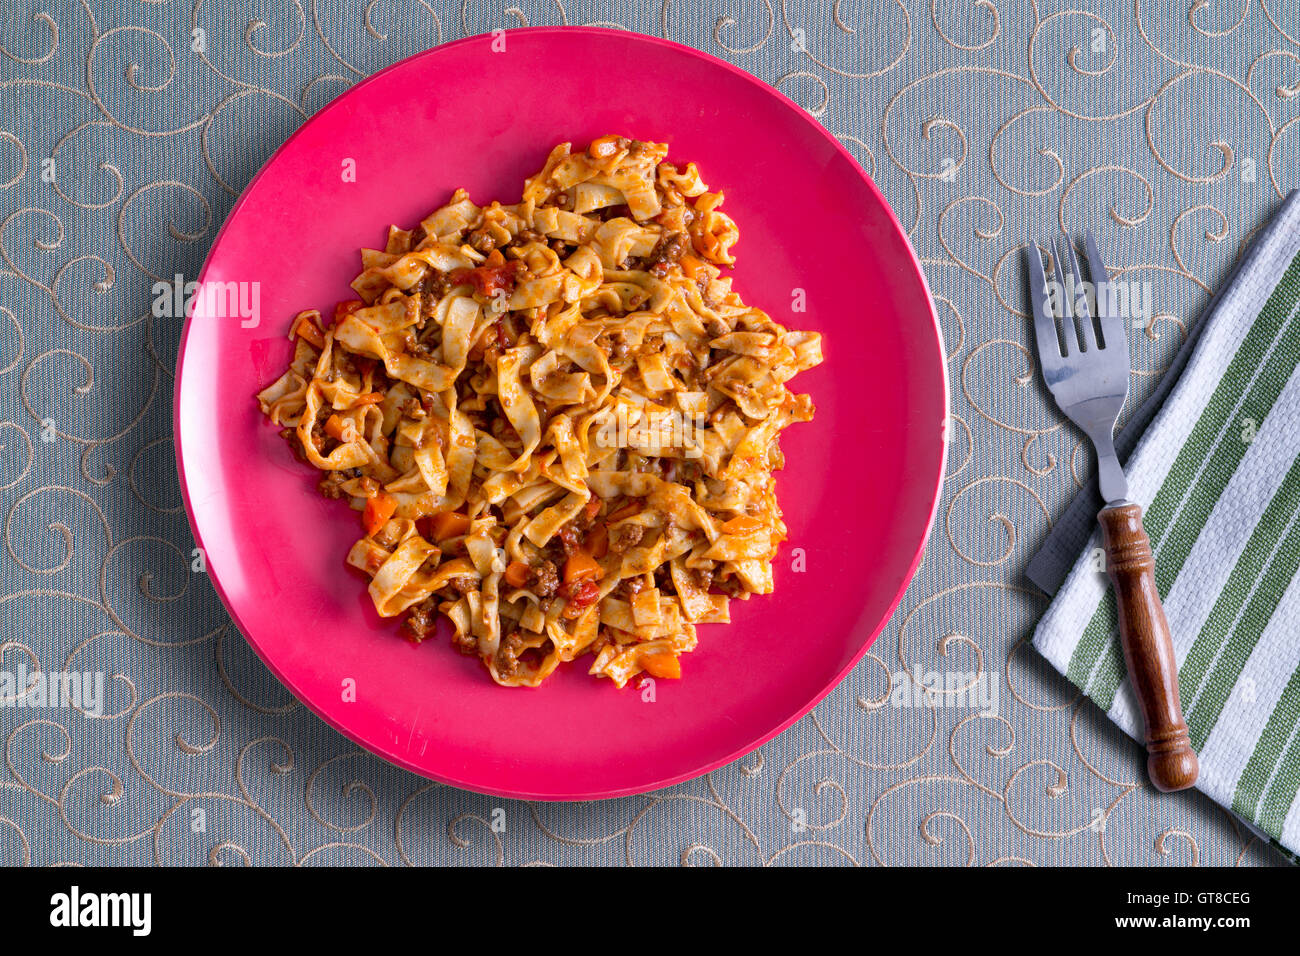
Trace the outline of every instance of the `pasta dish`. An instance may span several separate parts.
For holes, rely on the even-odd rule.
[[[813,418],[811,399],[786,388],[792,376],[823,361],[818,333],[788,330],[740,299],[723,273],[739,233],[693,165],[669,164],[665,145],[605,135],[577,154],[561,143],[525,185],[520,203],[477,205],[461,189],[411,231],[391,227],[384,250],[364,249],[354,297],[325,314],[306,309],[292,321],[293,362],[257,399],[297,455],[322,472],[319,490],[358,509],[363,533],[345,560],[365,575],[375,609],[417,643],[433,635],[440,614],[449,618],[456,647],[480,658],[495,682],[508,686],[537,686],[562,663],[590,655],[590,672],[622,686],[635,677],[679,678],[681,656],[697,646],[696,624],[729,621],[729,601],[773,591],[772,561],[786,534],[772,473],[784,464],[777,437],[789,423]]]

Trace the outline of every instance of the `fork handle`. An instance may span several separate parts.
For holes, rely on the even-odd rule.
[[[1195,783],[1199,770],[1197,757],[1191,746],[1188,729],[1181,710],[1176,660],[1169,629],[1154,576],[1155,563],[1149,538],[1142,525],[1142,509],[1137,503],[1127,502],[1105,507],[1098,515],[1103,531],[1107,571],[1114,587],[1122,646],[1128,672],[1144,720],[1148,775],[1156,788],[1164,792],[1186,789]]]

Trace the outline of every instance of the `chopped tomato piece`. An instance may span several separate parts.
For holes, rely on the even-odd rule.
[[[364,307],[364,303],[360,300],[339,301],[335,306],[333,318],[335,324]]]
[[[382,492],[367,500],[363,514],[363,526],[367,534],[372,536],[378,532],[394,514],[398,503],[395,498]]]
[[[298,322],[295,327],[295,334],[300,336],[319,349],[324,349],[324,339],[322,333],[312,321],[304,315]]]
[[[594,497],[585,504],[583,512],[584,518],[588,523],[594,519],[600,508],[602,503],[600,499]]]
[[[741,515],[727,521],[721,525],[722,533],[730,535],[745,535],[753,533],[762,528],[762,522],[757,519],[747,515]]]
[[[582,550],[576,550],[566,558],[564,569],[564,583],[569,584],[587,579],[599,580],[603,575],[603,570],[591,555]]]
[[[465,515],[455,512],[442,512],[420,520],[425,523],[426,538],[433,541],[439,541],[465,534],[470,529],[470,519]]]
[[[513,291],[518,275],[524,264],[518,260],[504,261],[495,265],[490,256],[488,262],[475,268],[462,268],[451,271],[451,281],[456,284],[473,284],[477,292],[489,299],[502,291],[509,292]]]
[[[566,604],[561,616],[567,620],[572,620],[580,616],[583,610],[595,602],[599,595],[599,587],[593,579],[585,579],[571,586],[565,585],[569,592]]]
[[[529,565],[519,561],[511,561],[504,573],[504,578],[512,587],[519,588],[525,587],[530,571]]]
[[[640,656],[639,662],[643,669],[653,677],[669,679],[679,679],[681,675],[680,661],[675,655],[669,652],[657,652]]]

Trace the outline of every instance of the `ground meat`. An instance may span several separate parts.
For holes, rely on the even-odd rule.
[[[435,304],[449,291],[452,286],[449,274],[438,269],[432,268],[426,273],[425,280],[426,284],[425,289],[430,295]]]
[[[486,254],[496,248],[496,239],[488,228],[485,227],[471,232],[468,237],[468,242],[472,247],[481,252]]]
[[[427,271],[408,292],[416,301],[417,305],[417,328],[422,329],[426,320],[432,313],[435,302],[428,291],[429,274]]]
[[[529,650],[518,630],[503,636],[499,644],[496,659],[498,672],[504,676],[514,676],[521,670],[524,665],[520,658]]]
[[[431,349],[429,345],[421,339],[416,328],[412,327],[407,329],[403,337],[403,348],[407,353],[417,357],[428,358],[431,353]]]
[[[470,575],[461,575],[450,579],[448,585],[458,594],[462,596],[467,593],[478,589],[478,579]]]
[[[347,479],[341,471],[330,471],[318,484],[318,489],[321,495],[330,499],[337,499],[343,496],[341,485]]]
[[[619,590],[624,598],[629,601],[638,594],[645,588],[644,578],[639,576],[624,579],[619,586]]]
[[[572,554],[580,548],[581,544],[579,533],[573,526],[572,521],[562,527],[557,536],[559,540],[561,549],[566,557]]]
[[[622,553],[638,544],[644,536],[646,528],[637,524],[623,524],[613,530],[610,535],[609,546],[610,550],[616,553]]]
[[[437,613],[437,608],[435,599],[431,597],[412,608],[402,624],[402,631],[407,638],[417,643],[432,635],[436,627]]]
[[[714,578],[713,570],[700,568],[701,569],[691,569],[688,574],[694,585],[700,590],[707,591],[713,586]]]
[[[472,633],[465,633],[463,634],[453,634],[452,644],[463,654],[468,655],[476,655],[478,652],[477,640]]]
[[[743,583],[738,579],[731,576],[714,580],[714,588],[731,597],[736,598],[745,591]]]
[[[676,264],[690,247],[689,239],[681,233],[673,232],[661,237],[649,256],[644,262],[643,267],[656,276],[662,278],[667,274],[672,265]]]
[[[560,584],[557,566],[549,560],[543,560],[540,564],[530,569],[527,585],[536,595],[542,598],[552,597],[556,592]]]

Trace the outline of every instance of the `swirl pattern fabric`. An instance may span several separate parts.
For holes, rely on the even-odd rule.
[[[1276,864],[1282,857],[1202,794],[1159,795],[1144,784],[1139,749],[1027,644],[1046,602],[1020,571],[1090,469],[1088,451],[1035,382],[1019,259],[1028,237],[1051,226],[1092,229],[1142,295],[1132,339],[1136,408],[1247,241],[1300,179],[1300,0],[1100,0],[1085,4],[951,0],[653,0],[649,2],[268,0],[149,4],[116,0],[15,0],[0,22],[0,672],[28,675],[92,671],[104,675],[101,713],[0,706],[0,862],[21,863],[678,864]],[[739,65],[792,97],[837,135],[881,187],[921,256],[944,328],[953,391],[948,475],[927,556],[895,618],[854,674],[809,716],[744,760],[666,792],[590,805],[515,804],[432,785],[363,754],[296,704],[249,652],[208,585],[181,508],[170,438],[172,373],[181,320],[153,310],[155,284],[194,275],[235,197],[272,150],[322,104],[378,68],[446,39],[524,24],[608,24],[686,43]]]

